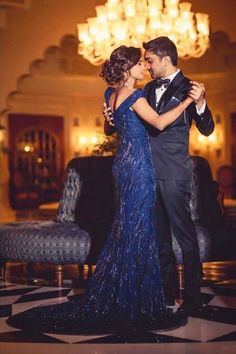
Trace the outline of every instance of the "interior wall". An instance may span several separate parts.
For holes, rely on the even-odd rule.
[[[99,4],[103,4],[106,1],[98,0],[28,0],[29,6],[25,8],[0,8],[5,18],[5,27],[0,27],[0,80],[1,84],[0,97],[0,113],[6,106],[6,99],[8,94],[16,89],[16,83],[18,78],[27,72],[31,62],[37,58],[42,58],[46,48],[51,45],[59,45],[61,38],[66,34],[76,34],[76,23],[83,22],[89,17],[93,17],[95,13],[94,7]],[[230,36],[232,41],[236,41],[236,30],[234,17],[236,4],[234,0],[216,0],[192,0],[193,7],[193,11],[205,12],[209,13],[211,22],[211,28],[212,32],[220,30],[226,31]]]
[[[29,0],[29,8],[8,8],[4,9],[5,17],[5,27],[1,27],[0,38],[1,60],[0,77],[2,85],[0,92],[0,111],[5,108],[7,95],[16,89],[17,79],[22,75],[28,72],[30,63],[37,58],[42,58],[45,49],[51,45],[59,45],[61,38],[66,34],[76,34],[76,23],[86,21],[86,18],[94,15],[94,7],[102,1],[90,0],[83,1],[77,0]]]
[[[92,134],[102,131],[102,115],[101,110],[103,99],[104,84],[98,75],[100,68],[94,67],[77,55],[76,24],[80,22],[85,22],[88,17],[95,16],[95,6],[105,2],[100,0],[26,0],[27,6],[20,8],[2,8],[0,3],[1,20],[0,25],[0,124],[7,126],[8,113],[48,114],[64,116],[65,122],[64,136],[65,146],[65,163],[73,156],[87,153],[86,147],[80,145],[80,137],[95,138]],[[200,144],[193,129],[191,144],[193,153],[196,148],[202,147],[201,153],[206,155],[211,161],[214,174],[220,164],[225,163],[230,164],[232,159],[229,145],[227,141],[230,133],[230,114],[236,111],[236,53],[235,49],[236,33],[235,18],[236,0],[207,0],[191,0],[194,12],[207,12],[210,16],[212,34],[220,30],[227,33],[214,37],[211,44],[211,48],[202,58],[185,61],[180,61],[179,65],[190,78],[206,83],[207,93],[207,98],[214,116],[220,115],[219,129],[223,130],[223,137],[220,143],[221,154],[219,155],[213,143]],[[6,190],[8,175],[4,166],[5,173],[0,176],[0,203],[2,199],[5,205],[7,198],[4,194]],[[5,155],[3,165],[7,166]],[[8,132],[6,131],[6,142]]]

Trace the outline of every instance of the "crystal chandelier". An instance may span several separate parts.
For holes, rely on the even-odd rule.
[[[187,59],[192,57],[196,58],[202,56],[209,46],[209,15],[202,13],[195,13],[191,12],[191,3],[187,2],[179,3],[179,0],[108,0],[106,4],[95,7],[97,15],[96,17],[87,19],[87,23],[77,25],[78,29],[79,47],[78,52],[93,65],[100,65],[108,58],[114,49],[123,44],[130,46],[142,47],[142,43],[159,36],[167,36],[174,41],[177,47],[179,56]]]

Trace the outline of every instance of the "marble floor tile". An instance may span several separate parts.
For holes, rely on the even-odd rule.
[[[164,331],[160,334],[165,334],[170,335],[176,337],[192,340],[204,342],[209,341],[217,337],[222,336],[230,332],[236,331],[236,325],[222,323],[210,321],[198,318],[189,317],[187,325],[171,331],[166,332]],[[153,331],[153,333],[160,333],[157,331]]]

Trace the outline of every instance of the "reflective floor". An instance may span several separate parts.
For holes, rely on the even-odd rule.
[[[59,288],[54,285],[55,269],[48,267],[36,266],[29,271],[25,265],[13,264],[8,264],[5,282],[2,278],[0,284],[0,353],[9,354],[20,353],[25,354],[37,352],[45,354],[49,353],[86,354],[92,353],[101,354],[116,354],[120,353],[137,354],[167,353],[172,354],[185,353],[198,354],[205,353],[209,354],[218,352],[230,354],[236,353],[236,283],[235,278],[236,262],[215,262],[204,264],[205,276],[201,290],[204,310],[200,317],[190,317],[186,326],[167,332],[149,331],[137,334],[131,334],[109,333],[101,335],[86,336],[76,335],[62,335],[42,333],[32,334],[11,327],[6,324],[6,319],[10,316],[30,308],[74,299],[82,293],[86,284],[87,269],[85,269],[84,278],[80,277],[76,266],[66,268],[63,286]],[[179,307],[180,300],[175,304],[175,309]]]

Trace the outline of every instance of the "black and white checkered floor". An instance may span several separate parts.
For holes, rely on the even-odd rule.
[[[42,333],[35,335],[10,327],[6,322],[7,317],[33,307],[68,301],[77,297],[81,293],[81,289],[74,289],[68,286],[63,288],[17,284],[0,280],[0,343],[0,347],[4,348],[3,353],[22,353],[31,353],[35,350],[34,347],[37,343],[37,353],[40,353],[38,345],[43,344],[42,354],[52,349],[45,350],[45,346],[56,344],[64,345],[75,344],[79,345],[80,350],[79,353],[101,353],[99,354],[108,353],[129,353],[140,352],[142,345],[137,351],[137,344],[145,344],[145,349],[143,353],[148,354],[153,352],[157,352],[158,348],[162,348],[161,353],[198,353],[215,353],[215,351],[220,349],[222,353],[236,353],[236,285],[226,285],[223,283],[215,284],[208,287],[202,287],[202,299],[205,306],[202,318],[189,317],[188,325],[171,331],[158,333],[157,331],[144,332],[143,335],[120,335],[117,333],[109,333],[106,335],[89,336],[75,335],[62,335]],[[56,353],[64,353],[64,351],[57,349]],[[30,351],[27,351],[27,344],[30,345]],[[83,349],[85,344],[88,350]],[[7,351],[10,347],[12,351]],[[24,348],[21,346],[24,342]],[[55,346],[50,347],[55,349]]]

